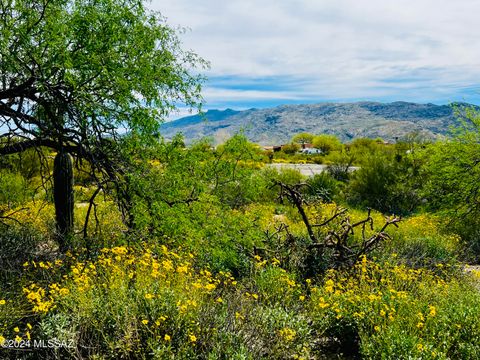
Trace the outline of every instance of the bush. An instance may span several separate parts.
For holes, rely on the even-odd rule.
[[[319,174],[316,174],[312,177],[308,178],[306,182],[310,186],[305,188],[306,194],[311,197],[318,198],[326,202],[332,202],[336,197],[339,193],[340,189],[339,183],[327,172],[323,172]]]
[[[455,232],[461,235],[478,259],[480,258],[480,244],[479,221],[480,209],[478,205],[480,200],[480,169],[479,165],[480,151],[480,115],[477,109],[471,108],[463,108],[459,107],[456,112],[460,119],[457,129],[452,129],[451,138],[429,145],[423,152],[426,163],[424,194],[427,200],[427,204],[430,210],[443,212],[449,219],[451,224],[450,228]]]
[[[464,245],[459,236],[442,230],[444,225],[442,217],[426,214],[419,214],[403,220],[398,228],[391,230],[392,241],[388,241],[382,250],[378,255],[386,260],[393,257],[399,261],[407,264],[413,267],[424,267],[435,268],[437,264],[453,263],[461,257]]]
[[[28,183],[23,176],[17,173],[13,173],[6,170],[0,170],[0,210],[3,205],[9,208],[13,208],[27,201],[29,197],[31,197],[33,192],[29,189]]]
[[[46,239],[44,238],[33,229],[28,227],[13,226],[7,227],[0,225],[0,289],[5,289],[11,287],[13,283],[18,283],[21,274],[23,269],[22,265],[27,261],[34,259],[38,260],[42,258],[42,254],[39,254],[39,247],[42,243],[46,244]]]
[[[351,330],[356,329],[360,341],[360,352],[364,358],[427,358],[454,359],[476,358],[480,351],[480,319],[474,313],[473,309],[480,304],[480,295],[477,290],[466,282],[452,278],[449,272],[437,272],[394,265],[388,262],[381,264],[371,262],[364,258],[356,267],[353,273],[331,271],[321,286],[312,288],[311,305],[315,320],[320,328],[326,329],[325,333],[329,334],[331,329],[335,329],[340,339],[344,336],[352,337]],[[344,325],[345,334],[338,334],[339,322]]]
[[[348,153],[344,152],[332,152],[325,160],[328,161],[327,172],[335,179],[339,181],[347,182],[350,178],[350,174],[352,170],[351,168],[355,160],[355,158]]]
[[[366,207],[370,207],[385,213],[401,215],[405,215],[413,212],[420,203],[420,197],[418,189],[422,184],[418,174],[417,163],[404,159],[399,162],[388,156],[377,153],[364,159],[361,167],[352,174],[352,178],[347,188],[347,198],[350,203],[357,206]]]
[[[300,145],[296,143],[290,143],[292,144],[287,144],[283,146],[282,147],[282,151],[286,154],[291,155],[297,153],[300,149]]]

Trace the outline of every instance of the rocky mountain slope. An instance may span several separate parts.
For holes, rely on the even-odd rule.
[[[422,104],[403,102],[384,103],[372,102],[358,102],[356,103],[327,103],[296,105],[284,105],[267,109],[252,109],[241,111],[227,109],[223,111],[217,110],[210,110],[202,115],[194,115],[163,124],[161,128],[162,135],[166,138],[170,138],[178,132],[182,132],[188,142],[207,136],[214,138],[215,143],[220,143],[239,131],[243,131],[251,141],[264,145],[282,144],[288,142],[295,133],[303,132],[336,134],[345,142],[357,137],[381,138],[392,141],[414,131],[419,131],[428,137],[435,138],[448,133],[450,126],[456,124],[455,105]],[[455,104],[460,108],[469,104]]]

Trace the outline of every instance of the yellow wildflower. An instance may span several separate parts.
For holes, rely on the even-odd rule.
[[[173,265],[171,260],[166,260],[162,261],[162,263],[163,268],[167,271],[169,271],[173,270]]]
[[[211,291],[215,289],[216,287],[216,285],[211,283],[210,283],[206,285],[205,284],[204,288],[209,291]]]
[[[188,271],[188,266],[186,265],[182,266],[178,266],[176,270],[179,273],[187,273]]]
[[[325,286],[325,290],[326,292],[331,293],[334,291],[334,284],[333,280],[330,279],[326,281]]]
[[[69,289],[67,288],[62,288],[59,290],[59,294],[63,296],[68,295],[69,293]]]
[[[168,342],[171,341],[171,337],[167,334],[165,334],[164,339],[164,340]]]
[[[320,297],[319,299],[320,301],[318,305],[321,309],[324,309],[330,306],[330,304],[326,302],[325,301],[323,297]]]
[[[196,336],[192,334],[188,336],[190,337],[189,338],[191,342],[195,343],[197,340]]]
[[[2,299],[1,301],[0,299],[0,305],[5,305],[6,304],[6,300]]]
[[[421,322],[425,321],[424,320],[424,317],[422,313],[420,311],[417,315]]]
[[[18,327],[16,327],[12,330],[14,330],[14,332],[18,333],[20,331]]]
[[[142,319],[142,323],[145,325],[148,325],[149,321],[145,319],[143,321]]]
[[[244,317],[241,313],[237,312],[235,314],[235,318],[238,319],[243,320],[244,318]]]
[[[289,341],[293,341],[296,336],[296,331],[287,327],[285,327],[279,331],[279,334],[284,340]]]
[[[322,309],[324,309],[330,306],[329,303],[324,302],[320,302],[322,303],[319,303],[319,307]]]

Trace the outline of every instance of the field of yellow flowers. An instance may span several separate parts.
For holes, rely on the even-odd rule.
[[[393,241],[385,245],[385,251],[363,257],[353,268],[330,269],[323,275],[306,277],[294,271],[275,254],[253,255],[247,260],[248,270],[235,275],[229,271],[209,266],[195,246],[165,245],[168,239],[121,244],[113,237],[110,245],[93,252],[86,248],[61,256],[50,256],[41,261],[25,261],[14,286],[0,295],[0,358],[163,359],[322,359],[326,358],[419,359],[480,359],[480,293],[477,288],[478,276],[474,271],[465,275],[452,258],[459,245],[459,238],[439,233],[440,220],[432,216],[420,215],[406,219],[400,228],[392,232]],[[257,205],[245,209],[241,215],[247,219],[258,219],[258,226],[265,230],[279,221],[272,205]],[[294,212],[282,218],[296,232],[303,232]],[[412,251],[429,259],[421,265],[404,261]],[[39,212],[40,231],[49,224],[46,208]],[[333,211],[335,205],[325,204],[322,211]],[[361,218],[364,213],[352,211],[352,218]],[[51,348],[39,340],[55,341]],[[373,215],[380,220],[381,214]]]

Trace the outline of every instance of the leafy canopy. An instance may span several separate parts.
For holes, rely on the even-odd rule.
[[[304,132],[297,134],[292,137],[292,142],[294,143],[298,143],[302,145],[303,145],[307,143],[311,143],[313,140],[315,136],[312,134],[307,132]]]
[[[427,147],[424,153],[427,159],[427,170],[428,180],[425,185],[425,190],[430,206],[434,209],[444,210],[453,220],[454,230],[461,234],[465,239],[472,242],[472,246],[478,251],[480,247],[479,227],[480,203],[480,114],[472,109],[460,109],[463,113],[463,118],[460,126],[454,130],[453,137],[442,142],[434,143]]]
[[[196,73],[196,69],[206,66],[206,62],[193,53],[181,50],[176,30],[168,26],[162,16],[145,8],[142,0],[36,0],[24,1],[0,0],[0,128],[2,133],[4,149],[0,148],[0,154],[17,152],[33,146],[45,145],[57,148],[68,144],[72,152],[85,153],[101,146],[108,139],[115,139],[124,131],[131,131],[145,137],[156,135],[161,121],[181,103],[191,106],[198,106],[201,102],[200,92],[202,77]],[[11,147],[14,138],[17,143],[20,136],[25,140],[24,146]]]
[[[319,149],[324,153],[328,154],[329,152],[339,150],[342,148],[342,144],[338,138],[334,135],[326,134],[322,134],[314,137],[313,142],[313,146],[318,149]]]

